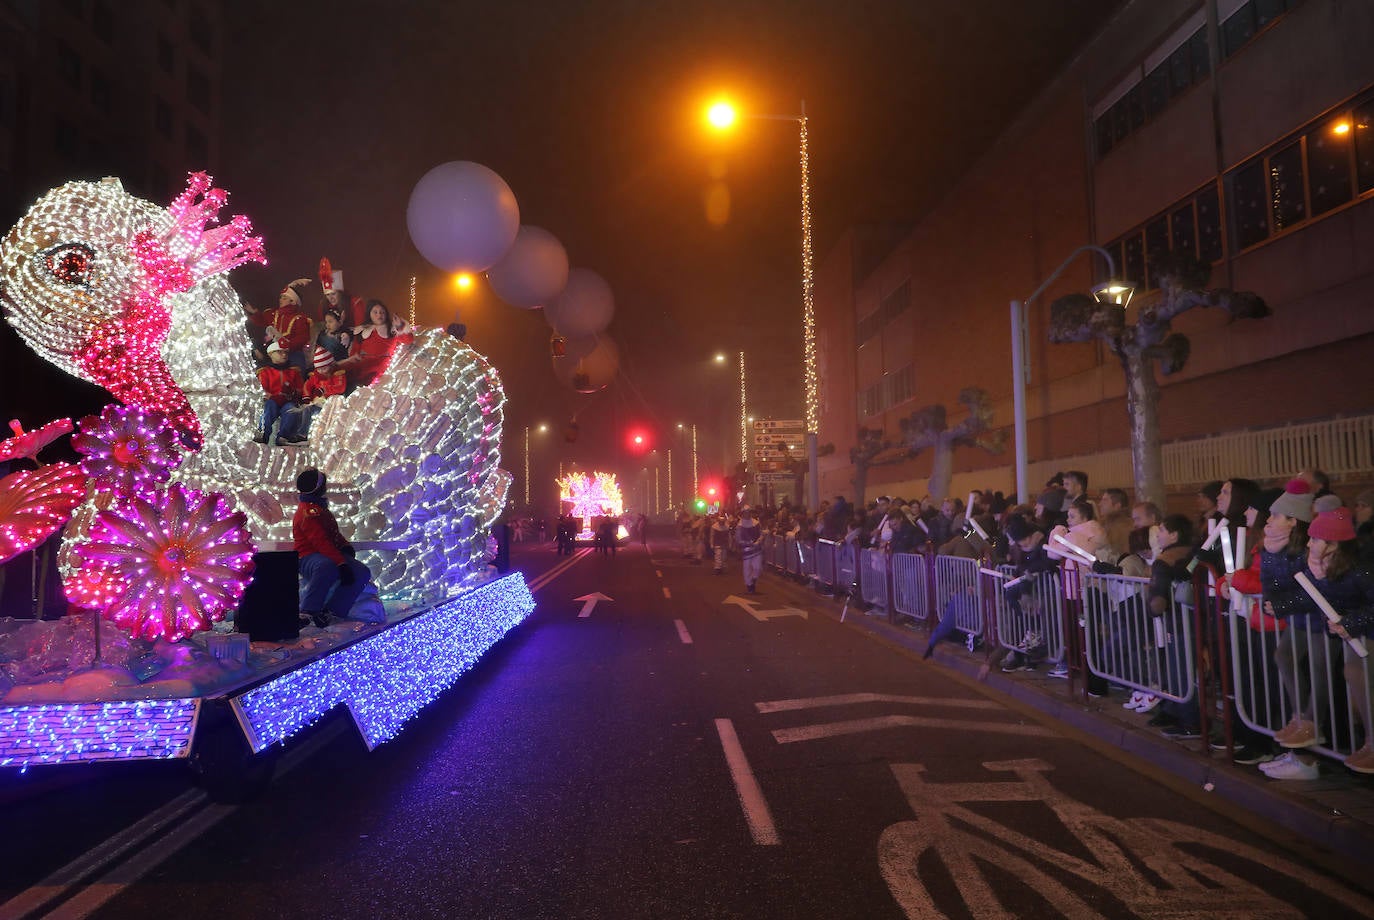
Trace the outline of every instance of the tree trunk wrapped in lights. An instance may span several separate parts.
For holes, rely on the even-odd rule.
[[[1186,311],[1198,307],[1217,307],[1227,312],[1232,319],[1256,319],[1268,316],[1271,312],[1264,300],[1254,293],[1206,288],[1211,270],[1191,257],[1165,253],[1152,262],[1152,276],[1159,280],[1159,291],[1139,308],[1135,321],[1128,324],[1123,306],[1099,303],[1087,295],[1071,294],[1052,303],[1049,339],[1053,344],[1099,340],[1120,360],[1125,376],[1136,501],[1151,501],[1163,507],[1165,498],[1158,414],[1159,385],[1154,372],[1155,361],[1166,376],[1183,369],[1191,348],[1186,336],[1170,331],[1173,318]]]

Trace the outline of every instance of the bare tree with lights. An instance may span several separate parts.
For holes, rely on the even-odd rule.
[[[1099,303],[1085,294],[1071,294],[1052,303],[1049,339],[1053,344],[1099,340],[1119,359],[1125,374],[1136,501],[1152,501],[1163,507],[1165,498],[1158,413],[1160,390],[1154,371],[1156,361],[1165,376],[1181,371],[1191,351],[1188,337],[1171,331],[1172,320],[1182,312],[1201,307],[1216,307],[1226,311],[1233,320],[1266,318],[1271,312],[1264,300],[1254,293],[1206,288],[1211,268],[1188,256],[1165,254],[1152,261],[1152,277],[1159,281],[1159,290],[1138,311],[1134,322],[1127,323],[1125,307]]]

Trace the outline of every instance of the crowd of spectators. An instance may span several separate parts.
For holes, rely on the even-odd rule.
[[[1074,470],[1055,475],[1031,503],[991,490],[976,490],[967,498],[909,501],[886,494],[860,508],[838,495],[813,511],[784,503],[780,507],[755,509],[755,521],[764,534],[812,543],[823,540],[891,553],[921,552],[978,559],[985,565],[1012,565],[1019,575],[1062,567],[1148,579],[1148,612],[1158,617],[1183,595],[1199,562],[1226,573],[1220,541],[1208,537],[1225,529],[1230,546],[1238,546],[1240,527],[1248,528],[1247,558],[1233,562],[1237,572],[1219,581],[1223,598],[1235,589],[1252,600],[1245,667],[1266,671],[1254,686],[1280,688],[1292,720],[1273,736],[1233,721],[1236,762],[1257,765],[1272,779],[1309,779],[1317,776],[1317,764],[1304,751],[1325,744],[1334,730],[1325,681],[1344,679],[1359,726],[1355,752],[1343,760],[1350,770],[1374,774],[1374,733],[1370,710],[1370,668],[1346,640],[1374,635],[1374,490],[1341,498],[1320,471],[1308,470],[1286,483],[1264,485],[1241,477],[1204,485],[1197,493],[1196,514],[1165,513],[1151,502],[1133,502],[1124,490],[1112,488],[1090,493],[1088,474]],[[676,520],[683,555],[722,572],[739,518],[734,513],[696,514],[682,508]],[[1137,690],[1122,705],[1149,717],[1149,724],[1178,741],[1201,737],[1197,697],[1179,703]],[[1067,661],[1046,661],[1045,644],[1028,635],[1015,642],[1023,651],[990,651],[988,664],[1009,671],[1049,667],[1049,676],[1068,677]],[[1214,621],[1205,617],[1203,660],[1219,681],[1219,641]],[[1303,572],[1344,618],[1332,625],[1296,580]],[[1165,636],[1162,668],[1181,669],[1181,636]],[[956,637],[954,610],[945,610],[931,641]],[[1028,587],[1005,592],[1011,606],[1039,604]],[[1105,697],[1112,688],[1105,679],[1089,674],[1088,689],[1092,696]],[[1252,709],[1278,705],[1278,692],[1244,700]],[[1214,727],[1213,747],[1222,749],[1221,727]]]

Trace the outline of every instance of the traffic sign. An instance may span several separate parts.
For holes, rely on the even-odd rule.
[[[758,420],[753,423],[755,432],[795,431],[801,433],[805,432],[804,421],[799,419],[777,420]]]
[[[782,461],[774,460],[760,460],[755,463],[756,473],[780,472],[784,470],[785,465]]]
[[[778,447],[757,447],[754,451],[754,456],[760,460],[783,460],[788,458],[789,454],[785,451]]]
[[[804,438],[803,434],[783,433],[772,432],[774,433],[754,434],[754,443],[761,446],[786,444],[801,448]]]
[[[795,477],[792,473],[782,472],[773,472],[769,473],[761,472],[755,475],[755,482],[759,484],[790,484],[795,482]]]

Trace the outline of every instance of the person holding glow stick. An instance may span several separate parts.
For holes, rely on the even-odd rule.
[[[1371,728],[1371,677],[1365,659],[1356,652],[1351,640],[1374,636],[1374,576],[1367,566],[1359,564],[1355,531],[1349,509],[1343,507],[1317,514],[1310,525],[1306,564],[1301,573],[1340,616],[1339,620],[1327,621],[1318,603],[1303,589],[1289,592],[1273,601],[1275,613],[1292,618],[1303,614],[1321,617],[1329,633],[1344,640],[1344,674],[1351,704],[1358,716],[1365,736],[1361,747],[1346,758],[1345,765],[1353,771],[1374,775],[1374,732]],[[1302,719],[1277,733],[1275,738],[1284,748],[1299,749],[1322,744],[1321,725],[1310,719]],[[1314,672],[1310,694],[1320,700],[1322,694]],[[1312,763],[1303,772],[1314,775],[1317,766]],[[1267,775],[1276,778],[1288,778],[1266,769]],[[1314,661],[1320,652],[1313,651]]]
[[[1175,514],[1165,518],[1164,522],[1151,530],[1151,547],[1154,552],[1148,603],[1150,612],[1163,627],[1161,634],[1165,642],[1158,650],[1170,686],[1181,686],[1181,672],[1184,666],[1183,638],[1169,631],[1169,627],[1176,625],[1169,615],[1175,603],[1175,588],[1178,583],[1190,581],[1187,564],[1192,556],[1192,522],[1187,516]],[[1166,736],[1176,740],[1187,740],[1200,737],[1199,713],[1195,697],[1183,702],[1168,701],[1160,705],[1158,712],[1148,724],[1161,728]]]

